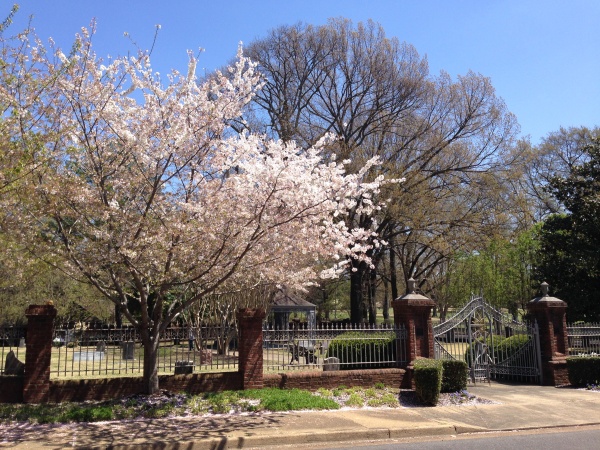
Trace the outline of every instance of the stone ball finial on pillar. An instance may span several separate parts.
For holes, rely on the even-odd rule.
[[[412,277],[408,280],[407,285],[408,283],[408,289],[407,289],[409,294],[413,294],[415,293],[416,281]]]

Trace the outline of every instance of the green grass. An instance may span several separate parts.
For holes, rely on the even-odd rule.
[[[315,395],[309,392],[297,389],[285,390],[274,388],[265,388],[267,389],[240,391],[240,396],[244,398],[251,399],[260,400],[260,405],[264,410],[273,411],[310,410],[339,409],[339,404],[333,400]]]
[[[340,387],[334,390],[320,389],[314,393],[298,389],[288,389],[268,388],[256,390],[218,392],[192,396],[184,393],[174,394],[170,393],[149,397],[140,395],[104,402],[92,402],[30,405],[31,404],[0,404],[0,423],[22,422],[35,423],[54,423],[89,422],[143,418],[162,418],[174,416],[186,416],[210,413],[215,414],[226,414],[232,412],[319,410],[332,410],[339,409],[340,405],[358,408],[365,406],[380,407],[399,407],[398,391],[379,384],[369,389]]]

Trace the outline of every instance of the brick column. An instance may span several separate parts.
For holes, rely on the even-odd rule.
[[[246,389],[263,388],[263,335],[262,324],[266,314],[264,310],[260,309],[240,309],[237,313],[239,328],[239,371],[242,376],[242,388]]]
[[[542,377],[543,384],[552,386],[568,384],[568,375],[566,361],[568,354],[568,340],[566,318],[567,305],[564,301],[548,295],[548,284],[544,282],[541,286],[542,296],[531,300],[526,306],[531,319],[537,321],[539,329],[539,336],[541,351]]]
[[[26,403],[44,403],[48,401],[50,378],[50,369],[53,333],[53,322],[57,312],[55,308],[50,304],[45,305],[30,305],[26,311],[26,316],[28,320],[26,340],[26,349],[25,368],[23,390],[23,401]]]
[[[405,327],[407,333],[404,350],[409,367],[412,367],[413,361],[419,357],[430,358],[434,358],[434,349],[433,328],[431,318],[431,312],[435,303],[430,299],[415,292],[415,280],[411,278],[408,282],[408,292],[407,294],[392,301],[395,325]]]

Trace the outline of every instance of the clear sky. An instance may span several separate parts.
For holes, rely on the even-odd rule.
[[[345,17],[357,22],[372,19],[383,26],[388,36],[413,44],[421,55],[427,55],[431,74],[444,70],[454,77],[470,70],[490,77],[498,95],[503,98],[520,123],[522,136],[530,136],[532,143],[563,126],[600,126],[600,1],[593,0],[222,0],[15,0],[21,7],[12,30],[24,28],[31,14],[37,34],[44,39],[51,37],[61,46],[69,48],[75,34],[95,17],[98,30],[94,40],[98,55],[122,56],[135,48],[123,33],[128,32],[140,48],[149,48],[152,44],[156,24],[162,25],[152,57],[154,70],[165,73],[174,68],[186,72],[187,50],[205,49],[198,67],[209,71],[222,66],[234,57],[239,41],[248,42],[266,35],[267,31],[281,25],[298,23],[323,24],[331,17]],[[7,13],[13,1],[0,0]]]

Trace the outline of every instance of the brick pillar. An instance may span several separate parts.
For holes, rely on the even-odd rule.
[[[28,320],[26,340],[26,349],[25,368],[23,390],[23,401],[26,403],[44,403],[48,401],[49,388],[50,382],[50,368],[52,347],[53,329],[53,322],[57,312],[55,308],[50,304],[45,305],[30,305],[26,311],[26,316]]]
[[[399,349],[399,355],[406,355],[407,365],[407,376],[403,384],[408,387],[412,382],[412,370],[414,361],[419,357],[428,358],[434,358],[434,347],[433,328],[431,318],[431,313],[434,303],[432,300],[415,292],[415,280],[411,278],[408,282],[408,292],[407,294],[392,301],[392,305],[394,313],[394,322],[397,327],[404,326],[406,330],[405,349]]]
[[[259,309],[240,309],[237,313],[239,328],[239,342],[238,346],[239,356],[239,371],[242,376],[242,388],[246,389],[263,388],[263,331],[262,327],[263,321],[266,316],[265,310]]]
[[[541,286],[542,296],[531,300],[526,306],[531,320],[536,320],[539,328],[539,337],[541,350],[542,376],[542,384],[554,386],[568,384],[568,375],[566,361],[568,354],[568,340],[566,318],[567,305],[564,301],[548,295],[548,284],[544,282]]]

